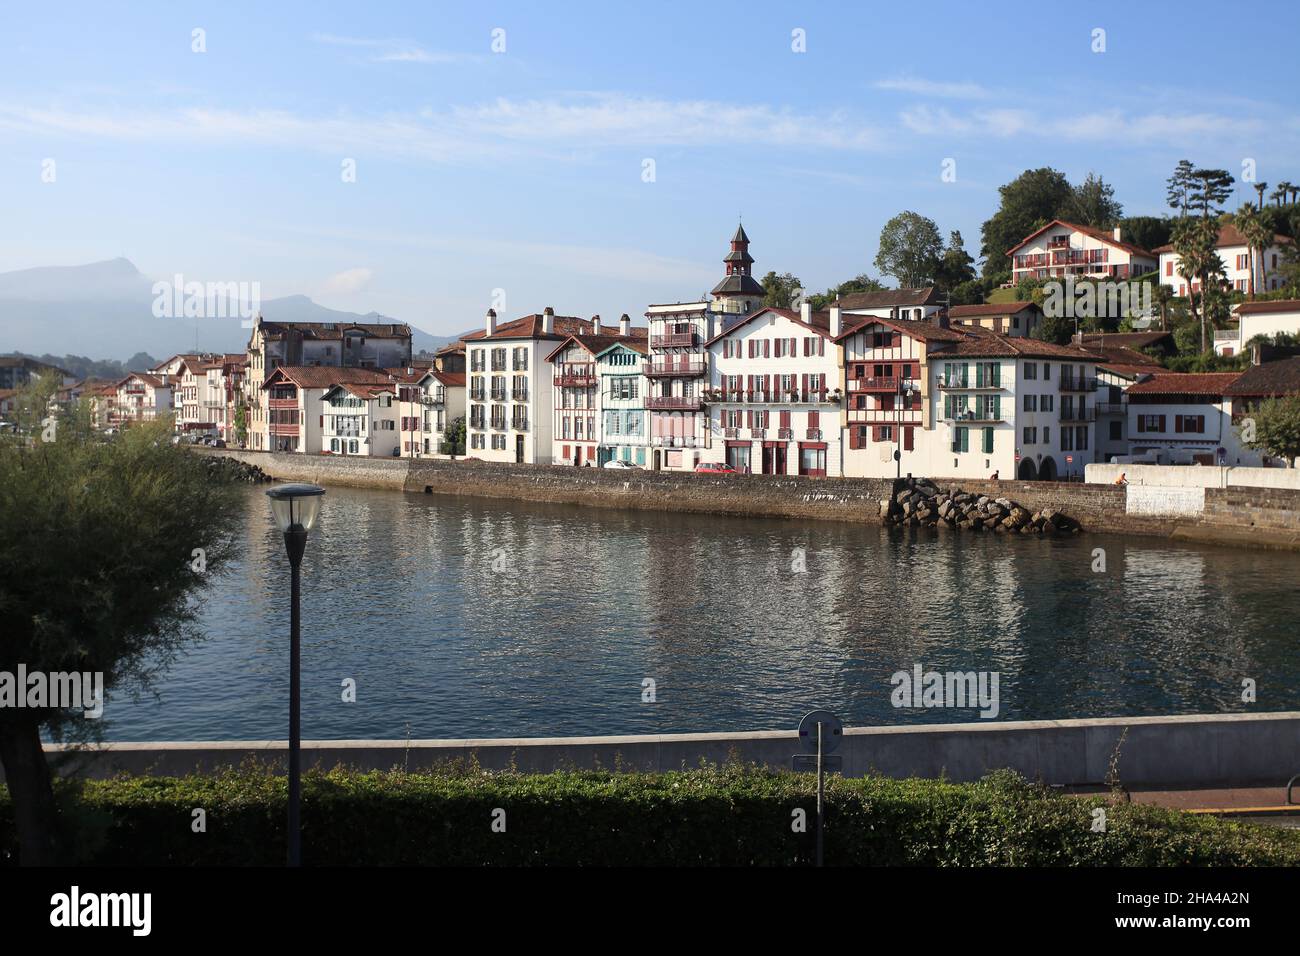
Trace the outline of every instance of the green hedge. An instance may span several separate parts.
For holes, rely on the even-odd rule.
[[[534,775],[454,769],[430,773],[332,771],[304,777],[304,862],[309,864],[568,865],[808,864],[813,851],[814,780],[811,776],[726,767],[661,774],[574,772]],[[960,866],[999,865],[1300,865],[1300,831],[1263,828],[1096,798],[1062,796],[1006,773],[964,786],[940,781],[832,778],[828,784],[825,859],[828,864]],[[284,860],[285,778],[248,768],[215,776],[138,778],[60,785],[60,801],[78,862],[100,864],[279,864]],[[0,788],[0,855],[14,860],[12,814],[7,794]],[[1092,808],[1107,806],[1107,833],[1092,832]],[[792,833],[792,810],[807,811],[808,833]],[[193,809],[206,810],[207,833],[192,832]],[[492,832],[492,812],[506,810],[506,833]]]

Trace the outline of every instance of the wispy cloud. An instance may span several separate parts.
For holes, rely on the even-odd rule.
[[[1105,144],[1139,144],[1152,143],[1195,144],[1211,140],[1234,139],[1264,132],[1267,124],[1261,119],[1212,113],[1136,112],[1114,109],[1064,115],[1058,113],[1042,114],[1026,109],[989,109],[955,112],[946,109],[919,106],[901,112],[900,121],[909,131],[926,136],[1012,138],[1026,136],[1066,141]]]
[[[897,76],[876,81],[872,84],[875,89],[887,91],[907,93],[936,98],[969,99],[986,99],[993,95],[992,91],[975,82],[960,82],[938,81],[909,76]]]
[[[458,52],[430,51],[412,40],[394,38],[384,39],[316,33],[309,37],[313,42],[324,45],[351,48],[366,52],[369,60],[373,62],[402,62],[436,64],[464,63],[484,59],[481,55]]]
[[[358,267],[340,272],[328,278],[324,284],[325,292],[333,294],[352,294],[361,291],[368,285],[374,274],[372,268]]]
[[[276,110],[231,110],[192,108],[169,111],[85,111],[0,105],[0,130],[65,134],[70,136],[162,141],[178,144],[223,142],[285,146],[351,155],[378,152],[446,162],[464,162],[485,157],[514,155],[522,147],[565,152],[602,147],[635,147],[639,149],[743,144],[801,149],[876,150],[884,140],[880,133],[843,113],[804,113],[761,105],[750,106],[706,100],[668,100],[611,93],[586,93],[557,98],[518,100],[501,98],[489,103],[413,113],[305,115]]]

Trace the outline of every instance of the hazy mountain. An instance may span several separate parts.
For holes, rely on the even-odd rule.
[[[17,351],[32,354],[68,354],[123,360],[140,351],[165,356],[184,351],[242,351],[250,334],[240,318],[158,318],[153,315],[153,280],[139,272],[129,260],[120,258],[77,266],[43,267],[0,273],[0,354]],[[262,302],[260,311],[267,320],[334,322],[401,322],[374,312],[364,315],[325,308],[302,294]],[[415,330],[412,349],[431,351],[452,340]]]

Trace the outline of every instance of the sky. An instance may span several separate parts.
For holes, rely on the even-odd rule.
[[[1300,124],[1293,50],[1300,5],[1257,1],[1237,15],[1203,2],[992,5],[968,3],[376,3],[16,3],[0,7],[0,271],[128,257],[145,275],[209,282],[260,282],[263,300],[301,292],[334,309],[382,312],[440,336],[476,327],[490,304],[511,318],[551,306],[560,314],[640,317],[649,303],[694,300],[717,283],[736,220],[743,218],[758,274],[789,271],[818,291],[873,267],[880,228],[895,213],[912,209],[961,234],[978,257],[980,224],[997,208],[997,188],[1028,168],[1052,165],[1077,182],[1092,170],[1112,183],[1127,215],[1164,214],[1164,180],[1181,158],[1241,174],[1251,160],[1258,180],[1300,182]],[[1234,205],[1255,192],[1240,182]]]

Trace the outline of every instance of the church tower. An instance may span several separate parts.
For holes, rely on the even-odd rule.
[[[724,278],[712,289],[714,307],[717,311],[733,313],[749,313],[761,305],[765,293],[760,283],[751,274],[754,259],[748,252],[749,240],[741,224],[737,229],[731,241],[731,250],[724,259],[726,271]]]

